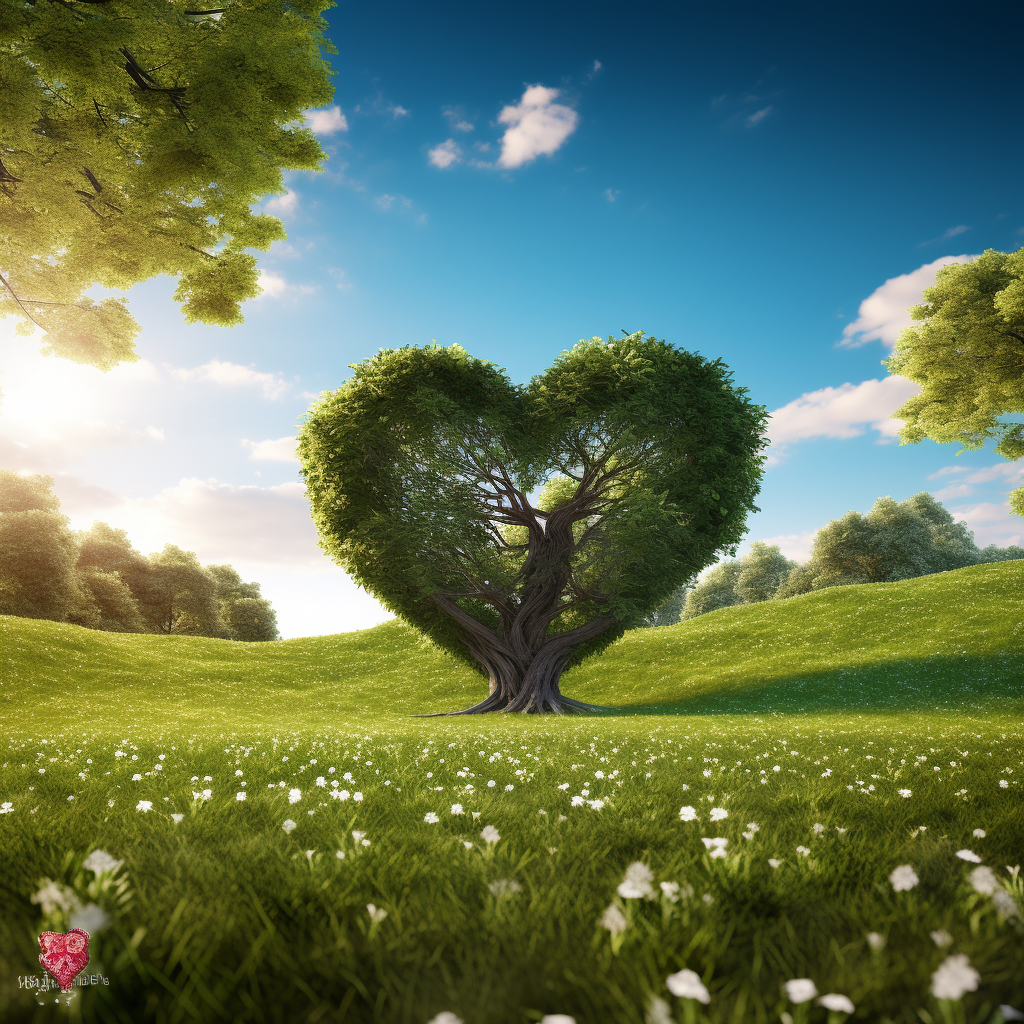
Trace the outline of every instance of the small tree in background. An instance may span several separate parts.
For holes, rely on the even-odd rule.
[[[756,603],[771,599],[786,580],[796,563],[786,558],[778,546],[770,546],[760,541],[755,541],[750,552],[740,562],[740,572],[735,582],[735,594],[745,603]]]
[[[1024,458],[1024,423],[999,422],[1002,415],[1024,413],[1024,247],[1011,255],[989,249],[970,263],[945,266],[938,271],[936,284],[924,292],[926,302],[909,311],[919,325],[904,330],[885,365],[891,374],[900,375],[920,384],[924,390],[892,414],[906,422],[900,432],[901,444],[916,443],[928,437],[940,443],[959,442],[963,450],[979,450],[988,438],[998,439],[995,452],[1011,461]],[[1024,516],[1024,487],[1010,493],[1010,510]]]
[[[185,551],[175,545],[167,544],[161,552],[150,557],[158,599],[159,617],[157,621],[158,631],[163,633],[226,638],[228,634],[220,615],[220,608],[217,599],[217,583],[213,576],[201,566],[195,553]]]
[[[59,500],[52,492],[53,478],[48,476],[22,476],[10,471],[0,471],[0,614],[65,621],[74,613],[83,611],[88,599],[83,593],[76,574],[77,543],[66,518],[59,511]]]
[[[116,632],[141,633],[148,632],[147,625],[140,612],[139,606],[130,590],[116,572],[104,572],[89,568],[78,568],[79,587],[88,595],[88,600],[79,611],[70,615],[68,621],[90,628]]]
[[[145,632],[159,632],[163,608],[163,598],[152,563],[132,546],[125,531],[114,528],[103,522],[95,522],[90,530],[79,534],[79,552],[77,566],[82,574],[96,573],[117,576],[128,589],[136,605],[143,622]],[[107,621],[117,621],[117,616],[109,615]]]
[[[715,610],[744,603],[736,591],[736,584],[742,569],[739,561],[731,559],[721,563],[707,573],[701,581],[697,583],[689,593],[681,616],[681,620],[688,620]]]
[[[232,639],[244,641],[271,641],[279,639],[275,612],[268,600],[261,597],[259,583],[244,583],[237,571],[230,565],[213,565],[205,567],[216,582],[216,594],[220,609],[220,617]]]

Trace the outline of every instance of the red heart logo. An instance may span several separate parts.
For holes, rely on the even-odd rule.
[[[73,928],[68,933],[44,932],[39,937],[40,946],[42,951],[39,958],[40,963],[58,982],[62,992],[67,992],[75,978],[82,972],[89,962],[89,933],[79,928]]]

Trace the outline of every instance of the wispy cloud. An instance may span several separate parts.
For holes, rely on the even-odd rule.
[[[602,62],[595,59],[587,75],[588,79],[594,79],[603,68]]]
[[[442,109],[442,114],[448,122],[450,130],[466,133],[473,131],[475,126],[465,117],[461,108],[455,107],[446,107]]]
[[[429,160],[432,165],[440,169],[446,169],[462,160],[462,149],[451,137],[444,142],[433,148],[429,152]]]
[[[387,99],[379,92],[374,98],[358,105],[354,108],[355,112],[364,115],[371,114],[387,116],[395,120],[405,117],[410,116],[410,111],[402,106]]]
[[[754,112],[746,118],[746,126],[753,127],[760,123],[773,111],[773,105],[768,105]]]
[[[249,449],[249,459],[255,461],[298,462],[296,452],[297,436],[287,436],[281,438],[264,440],[259,442],[243,439],[242,446]]]
[[[878,340],[891,349],[903,330],[913,323],[909,313],[911,307],[922,304],[924,290],[934,285],[938,270],[944,265],[968,263],[977,257],[966,255],[946,256],[925,264],[913,271],[887,280],[860,304],[858,318],[843,329],[843,338],[837,343],[839,347],[859,347],[873,340]]]
[[[349,126],[346,118],[338,105],[323,109],[314,109],[303,111],[307,125],[317,136],[326,136],[341,132],[348,131]]]
[[[609,202],[615,202],[617,198],[621,193],[621,191],[608,188],[604,192],[605,199]]]
[[[554,102],[559,95],[559,90],[537,85],[527,87],[518,103],[504,107],[497,118],[500,123],[508,126],[501,140],[502,151],[497,163],[502,168],[513,169],[533,161],[540,155],[553,155],[576,129],[579,119],[577,112],[571,108]]]
[[[919,248],[934,244],[943,243],[964,233],[971,230],[970,226],[964,225],[958,225],[948,229],[941,235],[936,238],[918,244]]]
[[[265,398],[274,399],[281,397],[289,390],[289,386],[279,374],[259,372],[252,367],[219,360],[213,360],[201,366],[190,369],[165,366],[170,376],[181,381],[201,381],[234,388],[245,387],[259,388]]]
[[[277,216],[288,215],[292,215],[297,211],[299,204],[299,195],[296,191],[289,189],[281,196],[276,196],[268,201],[262,206],[265,213]]]
[[[892,418],[892,414],[912,397],[920,392],[920,386],[905,378],[893,375],[880,380],[874,379],[857,384],[846,383],[839,387],[828,387],[804,394],[771,413],[768,431],[772,446],[768,465],[776,464],[782,460],[787,445],[798,441],[821,437],[843,439],[861,436],[870,428],[880,434],[879,444],[895,438],[904,421]]]
[[[374,199],[374,205],[379,209],[383,211],[387,211],[393,208],[404,209],[410,209],[412,206],[412,201],[403,195],[395,196],[386,193]]]
[[[258,297],[280,298],[290,294],[297,294],[308,295],[317,291],[317,286],[306,284],[294,285],[290,283],[282,276],[269,270],[261,269],[258,278],[258,283],[263,292]]]

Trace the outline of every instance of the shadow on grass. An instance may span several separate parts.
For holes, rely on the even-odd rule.
[[[1014,705],[1024,710],[1024,654],[1009,652],[999,655],[953,657],[946,655],[922,659],[890,660],[835,670],[793,673],[770,682],[739,685],[732,689],[656,703],[626,704],[596,714],[592,717],[651,715],[725,715],[849,711],[904,711],[961,708],[965,710],[991,710],[997,701],[1009,712]]]

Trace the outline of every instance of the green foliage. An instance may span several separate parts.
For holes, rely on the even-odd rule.
[[[112,528],[107,523],[95,522],[90,530],[79,535],[78,570],[84,574],[92,572],[117,576],[129,590],[142,618],[145,632],[159,632],[163,608],[160,589],[157,584],[152,564],[132,546],[125,531]]]
[[[458,594],[462,611],[494,631],[502,628],[498,606],[516,607],[528,552],[518,546],[499,496],[501,469],[521,497],[548,483],[542,500],[564,510],[585,467],[609,472],[599,508],[574,523],[569,585],[549,637],[611,617],[613,625],[596,638],[575,648],[570,665],[604,648],[710,562],[716,551],[739,543],[760,482],[765,410],[747,401],[745,389],[734,386],[724,365],[639,334],[623,339],[582,341],[526,386],[514,386],[494,364],[472,358],[461,346],[389,349],[354,367],[352,378],[314,405],[300,435],[299,452],[322,547],[386,606],[423,631],[442,648],[478,668],[462,643],[462,627],[431,599],[435,594]]]
[[[680,621],[683,608],[690,590],[690,585],[683,585],[675,591],[661,604],[643,618],[639,624],[640,628],[654,628],[676,624]]]
[[[755,541],[751,550],[740,562],[740,572],[735,582],[735,593],[742,602],[748,604],[771,599],[786,580],[797,564],[783,556],[778,546],[770,546],[760,541]]]
[[[76,543],[65,516],[59,513],[59,500],[52,494],[53,478],[45,476],[22,477],[10,471],[0,471],[0,614],[64,621],[83,604],[83,598],[75,573]]]
[[[741,572],[741,563],[735,560],[726,560],[705,575],[688,594],[681,617],[684,621],[719,609],[744,603],[742,598],[736,593],[736,585]]]
[[[175,545],[167,544],[161,552],[150,557],[160,615],[156,621],[158,632],[197,636],[227,636],[226,628],[220,617],[216,579],[201,566],[195,553],[185,551]]]
[[[216,581],[216,594],[220,610],[220,617],[231,639],[249,642],[279,640],[275,613],[269,601],[261,597],[259,583],[244,583],[238,573],[229,565],[207,566],[206,570]]]
[[[118,574],[113,572],[109,573],[87,568],[78,570],[77,574],[80,587],[88,597],[81,610],[69,616],[69,621],[91,628],[115,632],[134,633],[146,632],[146,626],[132,592]]]
[[[899,504],[889,497],[878,498],[867,517],[853,511],[821,528],[815,536],[811,559],[807,566],[793,570],[777,596],[783,598],[831,586],[895,581],[973,565],[982,559],[965,522],[956,523],[946,509],[927,492],[921,492]]]
[[[911,309],[911,316],[921,324],[903,331],[890,359],[883,363],[892,374],[899,374],[921,385],[925,389],[893,414],[907,422],[900,432],[901,444],[917,443],[927,437],[940,443],[959,442],[965,451],[980,449],[988,438],[997,438],[996,452],[1011,461],[1024,458],[1024,424],[1000,422],[1001,415],[1024,413],[1024,247],[1011,255],[989,249],[971,263],[945,266],[938,271],[936,284],[925,292],[926,303]],[[1024,488],[1011,493],[1011,510],[1024,516]]]
[[[995,545],[990,545],[980,551],[978,561],[981,563],[989,563],[1010,560],[1020,559],[1024,558],[1024,548],[1013,545],[1005,549],[999,548]]]
[[[112,0],[102,3],[0,1],[0,312],[33,321],[47,331],[45,351],[105,369],[135,357],[133,342],[139,328],[121,300],[108,298],[96,304],[82,294],[96,284],[119,290],[164,273],[180,278],[175,298],[182,303],[187,321],[228,325],[241,322],[240,303],[258,294],[256,260],[246,249],[264,249],[285,235],[280,220],[250,212],[261,196],[283,190],[282,168],[317,170],[325,157],[313,133],[302,125],[302,110],[330,103],[329,69],[322,53],[335,52],[322,34],[331,0],[249,0],[233,3],[218,16],[192,15],[183,0]]]

